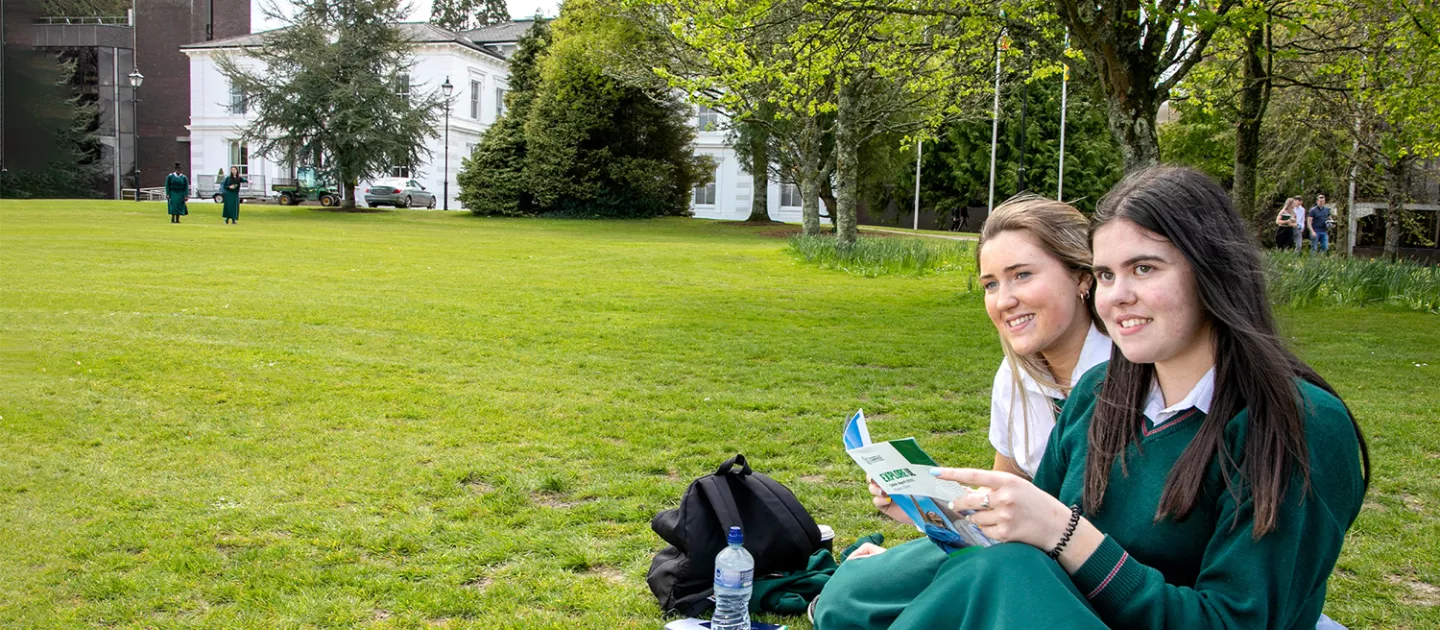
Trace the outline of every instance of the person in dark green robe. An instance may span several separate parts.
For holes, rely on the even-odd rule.
[[[186,203],[189,193],[189,184],[188,179],[183,173],[180,163],[176,161],[174,171],[166,177],[166,190],[168,205],[168,213],[171,217],[171,223],[180,223],[180,216],[188,215],[188,209]]]
[[[937,469],[931,474],[977,488],[952,504],[999,544],[944,553],[924,538],[887,550],[863,546],[841,565],[814,603],[817,630],[889,628],[1240,628],[1310,630],[1321,617],[1329,575],[1335,567],[1346,532],[1357,519],[1369,481],[1369,454],[1356,421],[1330,385],[1284,346],[1268,303],[1262,262],[1225,190],[1206,175],[1183,168],[1156,167],[1131,174],[1099,202],[1092,239],[1097,312],[1110,330],[1118,352],[1082,377],[1067,399],[1032,482],[1009,472],[973,469]]]
[[[239,188],[248,181],[240,175],[238,167],[232,166],[229,175],[222,181],[221,190],[223,205],[222,214],[227,224],[238,223],[240,204]]]

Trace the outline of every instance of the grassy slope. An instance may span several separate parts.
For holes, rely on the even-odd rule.
[[[838,425],[855,407],[865,407],[877,436],[920,435],[937,459],[959,465],[984,463],[988,384],[999,354],[977,296],[963,293],[963,276],[864,279],[796,264],[783,253],[784,241],[723,224],[680,220],[614,223],[476,219],[456,213],[336,214],[285,208],[246,209],[239,226],[221,225],[218,206],[197,203],[183,225],[168,225],[161,204],[0,201],[0,454],[0,626],[67,627],[111,624],[153,627],[415,626],[532,627],[557,626],[655,628],[661,623],[642,578],[659,540],[647,528],[652,514],[673,504],[687,483],[738,450],[794,489],[819,520],[836,526],[841,545],[872,531],[912,535],[870,513],[855,469],[838,447]],[[1377,464],[1376,491],[1346,550],[1327,611],[1353,627],[1427,627],[1438,571],[1440,439],[1433,430],[1440,335],[1434,315],[1377,311],[1306,310],[1285,315],[1304,355],[1335,383],[1368,427]]]

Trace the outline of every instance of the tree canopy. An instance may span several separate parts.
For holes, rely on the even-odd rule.
[[[635,81],[608,71],[605,61],[617,45],[642,37],[594,3],[572,0],[554,25],[531,28],[512,62],[510,109],[489,129],[461,174],[462,197],[472,211],[481,214],[540,214],[581,217],[646,217],[688,214],[693,187],[709,179],[714,168],[708,159],[693,154],[694,129],[691,112],[674,93],[657,82]]]
[[[354,208],[357,181],[396,167],[418,164],[430,154],[423,141],[439,136],[436,125],[444,101],[438,86],[427,89],[409,84],[412,44],[397,26],[405,17],[398,0],[314,0],[301,6],[287,27],[269,32],[262,46],[219,57],[220,71],[246,98],[256,116],[242,134],[253,152],[293,165],[311,164],[342,183],[346,208]]]
[[[465,31],[488,25],[504,23],[511,19],[505,0],[433,0],[431,11],[431,23],[453,31]]]

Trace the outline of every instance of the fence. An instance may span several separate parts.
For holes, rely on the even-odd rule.
[[[151,201],[162,201],[166,199],[165,191],[163,187],[153,187],[151,188],[141,188],[139,191],[140,200]],[[121,200],[136,200],[136,189],[130,188],[121,188]]]
[[[36,19],[38,24],[55,25],[129,25],[129,16],[48,16]]]
[[[240,197],[248,199],[264,199],[269,197],[269,189],[266,176],[258,174],[254,174],[246,176],[247,182],[239,188]],[[219,181],[223,181],[222,176],[201,174],[195,176],[195,197],[203,199],[210,198],[219,193]]]

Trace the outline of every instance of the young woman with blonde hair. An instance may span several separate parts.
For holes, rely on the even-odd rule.
[[[1092,366],[1109,359],[1112,345],[1095,315],[1089,270],[1089,223],[1085,216],[1069,204],[1032,195],[1017,196],[997,207],[984,222],[977,248],[977,261],[987,314],[998,332],[1004,356],[992,384],[989,439],[996,452],[993,469],[1033,478],[1062,402],[1075,381]],[[899,521],[909,522],[902,511],[871,481],[870,488],[876,507]]]
[[[1035,475],[1062,405],[1073,385],[1090,368],[1109,359],[1113,346],[1094,310],[1093,279],[1090,274],[1089,221],[1075,208],[1062,202],[1026,194],[997,206],[984,223],[976,251],[980,283],[984,290],[986,312],[997,331],[1004,356],[992,382],[989,439],[995,450],[993,469],[1029,479]],[[937,567],[947,556],[923,537],[892,549],[880,562],[909,571],[920,565]],[[902,510],[872,481],[869,485],[875,507],[898,521],[909,522]],[[851,558],[863,558],[881,550],[873,545],[857,550]]]
[[[1275,222],[1277,226],[1276,237],[1276,246],[1280,249],[1298,250],[1300,239],[1300,220],[1305,211],[1298,197],[1290,197],[1277,216]]]

